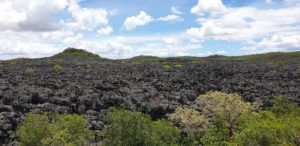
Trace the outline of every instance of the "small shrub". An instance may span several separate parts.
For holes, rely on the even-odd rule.
[[[57,64],[56,65],[55,64],[53,68],[58,71],[58,70],[62,70],[63,68],[61,65]]]
[[[177,64],[173,66],[176,68],[182,68],[184,66],[180,64]]]
[[[163,69],[168,69],[173,68],[169,65],[165,65],[164,64]]]
[[[32,68],[27,68],[25,71],[25,73],[30,74],[32,74],[36,71]]]

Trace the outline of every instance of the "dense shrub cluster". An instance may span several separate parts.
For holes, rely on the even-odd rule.
[[[147,145],[151,146],[157,145],[161,146],[166,145],[175,145],[173,146],[179,145],[180,135],[179,129],[167,121],[164,120],[152,121],[149,116],[138,112],[134,112],[126,110],[110,109],[105,118],[107,125],[104,129],[103,132],[104,139],[103,144],[105,146],[137,146]]]
[[[87,125],[86,120],[83,116],[75,115],[61,115],[53,113],[35,114],[32,113],[27,115],[26,122],[17,128],[17,133],[20,138],[20,144],[26,146],[39,146],[43,145],[48,146],[67,146],[65,145],[72,146],[83,145],[89,142],[93,137],[93,133],[89,130]]]
[[[269,106],[263,110],[259,109],[258,104],[244,102],[240,96],[236,94],[230,94],[219,92],[209,92],[198,97],[190,107],[179,107],[169,116],[168,120],[163,119],[154,121],[148,115],[138,112],[131,111],[123,109],[110,108],[107,112],[104,118],[105,126],[97,135],[98,142],[105,146],[140,146],[144,145],[149,146],[168,146],[185,145],[189,146],[202,145],[245,145],[256,146],[260,145],[264,146],[275,145],[300,145],[300,108],[283,96],[274,97],[268,104]],[[32,146],[43,145],[85,145],[95,140],[93,132],[89,130],[88,126],[84,117],[76,115],[60,115],[52,113],[46,113],[42,114],[28,114],[26,121],[23,125],[19,126],[17,133],[20,138],[21,145],[28,145]]]

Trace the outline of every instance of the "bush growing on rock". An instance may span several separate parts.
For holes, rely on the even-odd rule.
[[[176,68],[182,68],[184,66],[180,64],[177,64],[173,66]]]
[[[20,138],[20,144],[24,146],[38,146],[43,145],[48,146],[52,146],[63,145],[61,146],[70,145],[84,145],[91,141],[93,137],[93,132],[89,130],[86,120],[83,116],[75,115],[69,115],[63,114],[61,115],[53,113],[35,114],[32,113],[27,115],[26,120],[23,124],[18,127],[17,133]]]
[[[163,69],[168,69],[173,68],[169,65],[165,65],[164,64]]]
[[[53,68],[58,71],[63,69],[63,67],[61,65],[57,64],[56,65],[55,64]]]
[[[27,68],[25,71],[25,73],[30,74],[32,74],[36,71],[32,68]]]
[[[149,116],[138,112],[134,112],[126,110],[110,109],[104,118],[107,123],[107,127],[106,125],[102,133],[104,138],[103,143],[104,146],[125,146],[123,145],[134,146],[148,145],[150,146],[154,145],[159,146],[171,145],[174,146],[179,145],[180,135],[178,128],[177,128],[170,123],[164,120],[152,121]]]

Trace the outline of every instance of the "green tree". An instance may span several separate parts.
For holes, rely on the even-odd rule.
[[[233,144],[238,145],[242,145],[255,146],[259,145],[263,146],[276,145],[298,145],[300,144],[297,138],[299,138],[300,130],[300,118],[298,117],[291,117],[287,119],[283,119],[279,118],[274,114],[272,112],[266,111],[262,111],[251,119],[240,132],[236,133],[235,138],[233,141]]]
[[[240,96],[236,94],[229,94],[216,91],[214,92],[209,92],[198,97],[197,98],[195,102],[201,107],[203,107],[203,113],[208,119],[212,119],[212,122],[216,129],[214,131],[216,130],[220,135],[221,132],[221,138],[226,140],[230,139],[233,135],[239,124],[244,122],[246,117],[250,115],[255,106],[254,106],[249,103],[244,102]]]
[[[173,113],[169,116],[169,120],[176,124],[180,126],[181,129],[188,132],[196,130],[200,128],[204,128],[206,127],[208,123],[207,120],[202,113],[198,112],[198,111],[193,109],[187,108],[178,107],[178,109],[177,107],[174,113]]]
[[[69,115],[63,114],[61,115],[53,113],[34,114],[32,113],[27,115],[26,120],[23,124],[18,127],[17,133],[20,138],[20,144],[26,146],[39,146],[43,145],[48,146],[72,146],[83,145],[89,142],[93,137],[93,133],[88,128],[87,122],[83,116],[75,115]]]
[[[93,132],[89,130],[86,120],[83,116],[77,115],[59,115],[57,119],[54,124],[50,124],[48,127],[49,133],[50,131],[51,136],[48,137],[43,139],[43,144],[48,145],[54,146],[61,145],[75,145],[73,146],[79,145],[83,145],[87,143],[92,140],[93,136]]]
[[[152,130],[151,137],[152,142],[155,143],[152,145],[161,146],[174,146],[179,145],[180,139],[180,133],[178,128],[176,127],[171,123],[165,120],[160,120],[152,122],[152,125],[150,126]]]
[[[120,109],[114,109],[109,109],[109,110],[105,117],[107,124],[104,128],[102,134],[104,138],[103,143],[104,146],[136,146],[146,145],[149,146],[155,145],[159,146],[172,145],[178,145],[180,138],[179,130],[174,126],[166,121],[159,120],[154,122],[150,119],[150,117],[146,115],[139,112],[134,112],[126,110]]]
[[[17,128],[17,134],[20,138],[20,145],[23,146],[38,146],[42,145],[42,139],[49,136],[48,126],[49,122],[48,124],[49,115],[48,114],[44,114],[42,115],[30,113],[26,115],[26,122]]]

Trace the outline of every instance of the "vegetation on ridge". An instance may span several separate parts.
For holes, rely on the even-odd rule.
[[[101,59],[101,57],[100,56],[87,51],[82,49],[68,48],[62,52],[55,55],[53,56],[56,57],[77,57],[82,58],[97,59]]]

